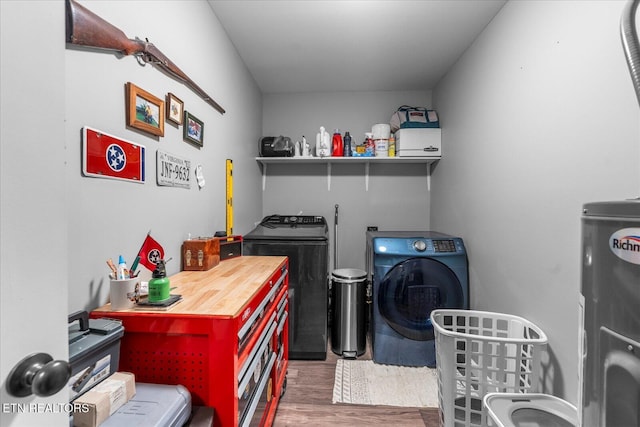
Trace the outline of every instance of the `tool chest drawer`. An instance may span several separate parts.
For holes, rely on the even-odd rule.
[[[139,382],[163,384],[182,385],[191,393],[194,405],[209,406],[215,408],[215,426],[272,425],[279,399],[284,390],[288,360],[288,258],[281,256],[241,256],[229,259],[208,271],[183,271],[170,277],[171,292],[181,295],[183,300],[164,311],[142,310],[138,307],[121,311],[112,311],[109,303],[91,312],[91,318],[107,317],[121,320],[124,328],[120,351],[119,370],[133,372]]]

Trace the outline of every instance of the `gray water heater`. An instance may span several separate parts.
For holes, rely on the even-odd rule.
[[[582,387],[579,402],[583,426],[640,426],[640,199],[591,203],[584,205],[582,220],[582,266],[581,311],[583,326],[581,341]]]

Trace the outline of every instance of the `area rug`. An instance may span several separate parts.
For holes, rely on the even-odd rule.
[[[437,370],[425,367],[411,367],[376,364],[371,360],[359,360],[339,359],[336,365],[333,395],[333,403],[342,403],[372,405],[381,405],[407,407],[438,407],[437,386]]]

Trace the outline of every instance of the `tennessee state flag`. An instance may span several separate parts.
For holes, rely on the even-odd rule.
[[[144,184],[145,178],[145,147],[139,144],[124,140],[88,127],[83,127],[83,174],[87,176],[130,181]]]
[[[164,250],[161,244],[151,237],[149,232],[146,237],[139,251],[138,255],[140,258],[140,264],[150,271],[155,270],[158,261],[164,259]]]

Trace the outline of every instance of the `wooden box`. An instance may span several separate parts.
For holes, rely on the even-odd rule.
[[[198,238],[184,241],[182,248],[183,271],[206,271],[218,265],[220,261],[220,241],[216,238]]]
[[[234,258],[242,255],[242,236],[236,235],[225,237],[219,237],[220,245],[220,257],[221,261],[228,259]]]

